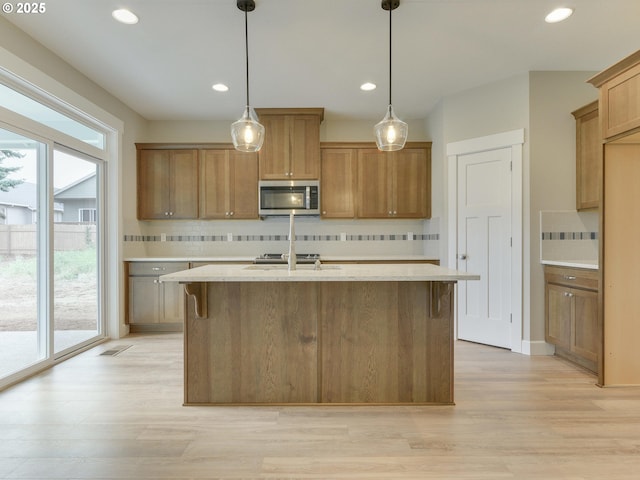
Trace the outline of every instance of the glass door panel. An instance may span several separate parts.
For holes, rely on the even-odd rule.
[[[46,160],[46,145],[4,129],[0,129],[0,379],[22,370],[46,357],[46,344],[40,340],[44,338],[45,323],[38,313],[39,290],[38,285],[39,236],[37,218],[38,206],[38,164]]]
[[[79,155],[55,148],[54,152],[53,165],[53,261],[54,355],[67,350],[95,337],[101,333],[99,285],[99,234],[98,229],[99,199],[99,170],[97,164]]]

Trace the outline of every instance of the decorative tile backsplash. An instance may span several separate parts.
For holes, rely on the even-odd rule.
[[[151,257],[206,256],[252,256],[264,253],[287,252],[289,218],[274,217],[263,221],[177,221],[139,222],[124,226],[127,233],[123,236],[126,257],[146,256]],[[355,255],[359,256],[380,255],[425,255],[431,258],[439,258],[439,219],[422,220],[342,221],[328,221],[301,217],[296,220],[296,248],[299,253],[316,253],[329,256]]]
[[[598,254],[598,226],[599,218],[597,212],[557,211],[541,211],[540,216],[540,230],[541,234],[540,249],[540,257],[542,261],[592,261],[597,264]]]
[[[168,235],[164,237],[161,235],[124,235],[124,242],[233,242],[253,242],[276,241],[288,241],[288,235],[231,235],[231,238],[227,235]],[[356,235],[346,235],[343,237],[340,235],[299,235],[295,234],[295,242],[320,241],[402,241],[413,240],[417,241],[432,240],[430,241],[439,240],[439,234],[393,234],[385,235],[374,234],[364,235],[360,234]]]
[[[598,240],[598,232],[542,232],[541,240]]]

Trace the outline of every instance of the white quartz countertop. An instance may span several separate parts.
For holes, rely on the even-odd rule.
[[[124,261],[133,262],[221,262],[252,262],[259,254],[249,256],[227,256],[205,257],[129,257],[124,259]],[[362,255],[358,256],[348,255],[341,256],[337,255],[320,255],[322,261],[327,261],[338,262],[342,261],[346,262],[353,261],[415,261],[438,260],[438,258],[421,255]]]
[[[185,257],[128,257],[124,259],[124,261],[131,262],[253,262],[256,256],[243,256],[195,257],[183,256]]]
[[[281,281],[285,282],[294,281],[298,282],[333,281],[446,281],[479,280],[480,276],[429,264],[360,264],[322,265],[319,270],[315,270],[313,265],[298,265],[296,270],[288,271],[287,265],[261,265],[213,264],[160,276],[160,281],[167,282],[193,283],[198,282],[268,282]]]
[[[541,264],[545,265],[558,266],[563,267],[580,268],[597,270],[599,267],[597,260],[571,260],[567,261],[551,260],[541,260]]]

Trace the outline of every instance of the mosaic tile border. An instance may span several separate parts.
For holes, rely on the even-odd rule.
[[[598,232],[542,232],[541,237],[542,240],[598,240]]]
[[[165,239],[160,235],[124,235],[124,242],[238,242],[255,242],[288,241],[288,235],[233,235],[230,237],[226,234],[222,235],[166,235]],[[311,241],[315,242],[332,241],[435,241],[439,240],[439,234],[413,234],[412,239],[405,233],[403,234],[349,234],[343,239],[341,235],[295,235],[295,241],[300,242]]]

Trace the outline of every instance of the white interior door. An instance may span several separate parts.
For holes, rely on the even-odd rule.
[[[511,148],[500,148],[493,150],[457,156],[457,222],[457,269],[481,275],[480,281],[458,282],[458,338],[499,347],[512,348],[511,316]]]

